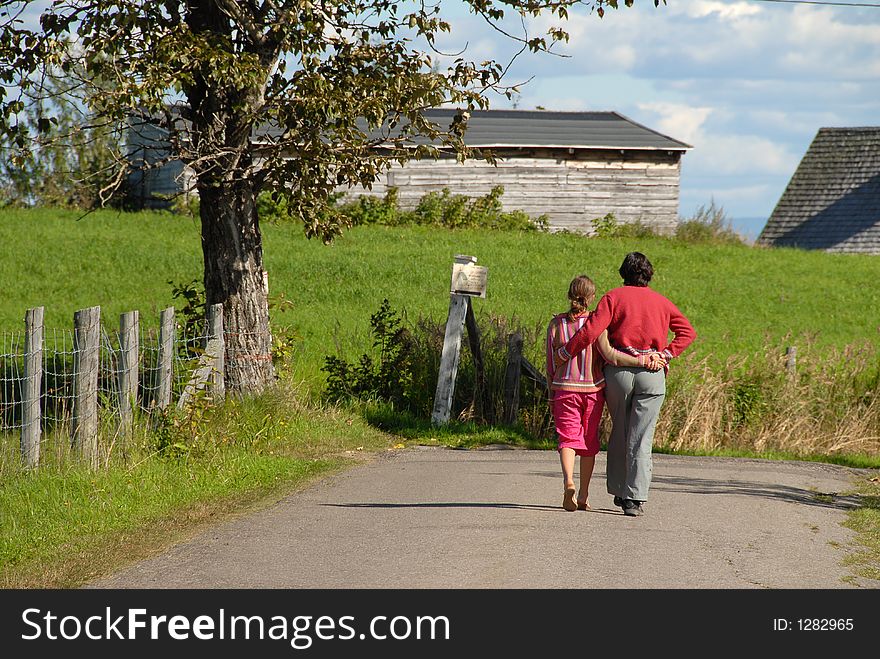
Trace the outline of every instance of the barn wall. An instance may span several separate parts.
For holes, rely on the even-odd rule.
[[[641,222],[667,232],[673,231],[678,221],[680,169],[680,152],[661,152],[577,151],[572,154],[547,149],[509,152],[499,159],[496,167],[478,159],[459,163],[452,159],[411,161],[402,166],[396,165],[369,190],[347,191],[343,201],[365,194],[384,196],[389,185],[397,187],[401,207],[411,209],[428,192],[449,188],[450,192],[475,197],[485,195],[496,185],[504,186],[502,201],[505,210],[522,210],[532,216],[548,215],[551,229],[593,233],[592,220],[613,212],[618,222]]]
[[[144,123],[131,128],[128,134],[127,146],[130,160],[134,168],[128,176],[131,203],[140,208],[155,209],[162,209],[171,207],[177,197],[191,195],[194,189],[194,178],[192,170],[178,160],[172,161],[157,167],[143,170],[137,168],[143,163],[150,165],[167,156],[170,147],[166,132],[152,124]]]

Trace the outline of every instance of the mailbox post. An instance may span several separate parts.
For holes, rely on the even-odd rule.
[[[448,423],[451,413],[455,382],[459,361],[462,334],[471,297],[486,298],[487,267],[476,265],[477,257],[464,255],[455,255],[453,264],[450,291],[450,301],[448,317],[446,325],[436,392],[432,416],[433,425],[438,426]]]

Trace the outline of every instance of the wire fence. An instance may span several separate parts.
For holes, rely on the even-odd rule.
[[[94,306],[95,315],[77,313],[73,329],[43,329],[41,308],[37,324],[27,324],[33,310],[29,310],[24,331],[0,332],[0,439],[3,449],[0,453],[0,468],[22,461],[27,467],[37,467],[43,444],[68,445],[96,463],[97,433],[125,434],[135,416],[155,413],[173,406],[182,407],[202,391],[207,391],[214,400],[225,395],[223,379],[226,340],[223,328],[222,305],[212,305],[203,321],[175,320],[173,307],[163,311],[159,328],[140,328],[137,313],[123,314],[118,330],[101,326],[99,309]]]

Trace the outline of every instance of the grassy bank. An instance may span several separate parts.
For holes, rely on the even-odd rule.
[[[365,455],[393,446],[393,438],[365,424],[358,416],[338,409],[319,409],[301,406],[292,390],[285,387],[254,400],[229,404],[218,410],[209,411],[197,423],[177,423],[172,450],[156,451],[155,435],[144,430],[111,451],[106,437],[99,446],[107,466],[94,472],[71,461],[50,461],[35,473],[5,471],[0,482],[0,588],[75,587],[127,563],[151,555],[195,533],[204,526],[269,503],[320,476],[343,467]],[[45,453],[58,456],[65,448],[51,445],[51,439]]]
[[[470,253],[489,269],[487,299],[474,301],[477,315],[515,318],[525,327],[544,327],[551,315],[565,308],[568,282],[575,274],[589,273],[601,292],[619,284],[618,267],[626,252],[637,249],[647,254],[655,266],[654,288],[670,297],[692,320],[700,335],[690,352],[697,357],[710,356],[720,364],[733,354],[750,354],[771,346],[778,350],[806,340],[824,348],[868,341],[880,346],[880,333],[875,311],[880,306],[875,257],[741,246],[695,246],[659,239],[594,239],[572,234],[555,234],[442,230],[418,227],[361,227],[350,230],[330,246],[305,239],[299,226],[269,225],[263,227],[271,295],[293,303],[273,311],[273,324],[296,338],[298,373],[319,384],[324,355],[336,352],[359,354],[369,346],[369,318],[384,298],[412,319],[422,316],[445,320],[453,255]],[[69,327],[74,310],[100,304],[106,323],[115,324],[121,312],[138,308],[143,324],[158,323],[158,311],[173,302],[168,281],[185,282],[202,279],[199,228],[191,219],[159,213],[120,214],[103,210],[78,220],[78,214],[60,211],[4,211],[0,217],[0,239],[9,247],[0,271],[6,290],[0,305],[0,329],[19,330],[27,307],[46,306],[46,327]]]
[[[550,316],[566,308],[566,288],[572,276],[584,271],[594,278],[600,293],[621,283],[616,271],[625,252],[640,249],[652,259],[656,272],[652,286],[675,301],[697,328],[698,340],[670,370],[669,393],[657,439],[658,447],[681,451],[737,450],[799,454],[880,454],[880,326],[876,316],[880,295],[874,283],[877,257],[731,245],[693,245],[657,238],[594,239],[579,235],[375,226],[354,227],[329,246],[305,238],[299,226],[269,224],[263,227],[275,335],[289,340],[291,377],[306,384],[303,395],[319,399],[327,376],[321,369],[328,354],[352,361],[371,350],[370,319],[385,298],[411,327],[419,323],[442,327],[446,317],[452,256],[470,253],[489,269],[487,298],[473,301],[486,343],[494,338],[497,352],[505,349],[507,331],[524,329],[526,355],[541,368],[543,331]],[[0,268],[6,291],[0,306],[0,328],[18,331],[27,306],[46,305],[46,327],[69,327],[75,309],[101,304],[106,324],[113,326],[120,312],[139,308],[143,325],[156,324],[159,310],[174,302],[169,281],[184,283],[201,279],[198,227],[191,219],[164,213],[125,214],[106,211],[85,216],[59,210],[4,211],[0,236],[11,248]],[[466,400],[474,370],[464,349],[456,395]],[[536,436],[546,427],[545,403],[539,400],[526,423]],[[784,357],[787,346],[797,346],[797,377],[787,378]],[[423,398],[430,399],[435,385],[429,368],[418,387]],[[503,376],[505,354],[499,354],[496,369]],[[425,353],[420,357],[425,364],[438,356]],[[34,244],[52,246],[44,250],[27,249]]]

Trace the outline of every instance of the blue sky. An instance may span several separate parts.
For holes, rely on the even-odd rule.
[[[534,78],[523,87],[516,106],[523,110],[543,106],[549,110],[613,110],[695,147],[683,157],[680,212],[685,217],[712,200],[724,209],[739,230],[754,237],[771,212],[819,127],[880,125],[880,7],[846,7],[745,0],[670,0],[656,9],[651,0],[636,0],[634,7],[608,11],[602,20],[584,8],[573,13],[566,25],[571,41],[558,51],[568,57],[521,54],[508,74],[511,83]],[[443,45],[450,50],[467,46],[465,57],[506,59],[514,51],[513,44],[462,8],[454,12],[453,35]],[[543,32],[555,20],[537,19],[527,25],[533,33]],[[513,106],[505,97],[493,98],[493,109]]]
[[[739,230],[754,237],[764,224],[818,129],[827,126],[880,126],[880,0],[839,0],[853,5],[847,7],[765,0],[671,0],[655,9],[652,0],[635,0],[635,7],[607,11],[602,20],[586,6],[574,10],[564,26],[572,38],[557,51],[565,57],[524,53],[515,61],[506,79],[511,84],[527,80],[515,105],[521,109],[576,110],[612,110],[695,147],[683,157],[679,214],[686,217],[712,201],[724,209]],[[491,29],[457,0],[442,0],[443,14],[450,18],[454,31],[440,43],[441,48],[475,61],[494,59],[505,63],[518,48],[516,43]],[[542,17],[525,22],[534,37],[559,20]],[[492,108],[513,107],[510,100],[493,96]],[[523,30],[518,19],[505,24],[512,31]],[[25,16],[33,21],[42,1]]]

